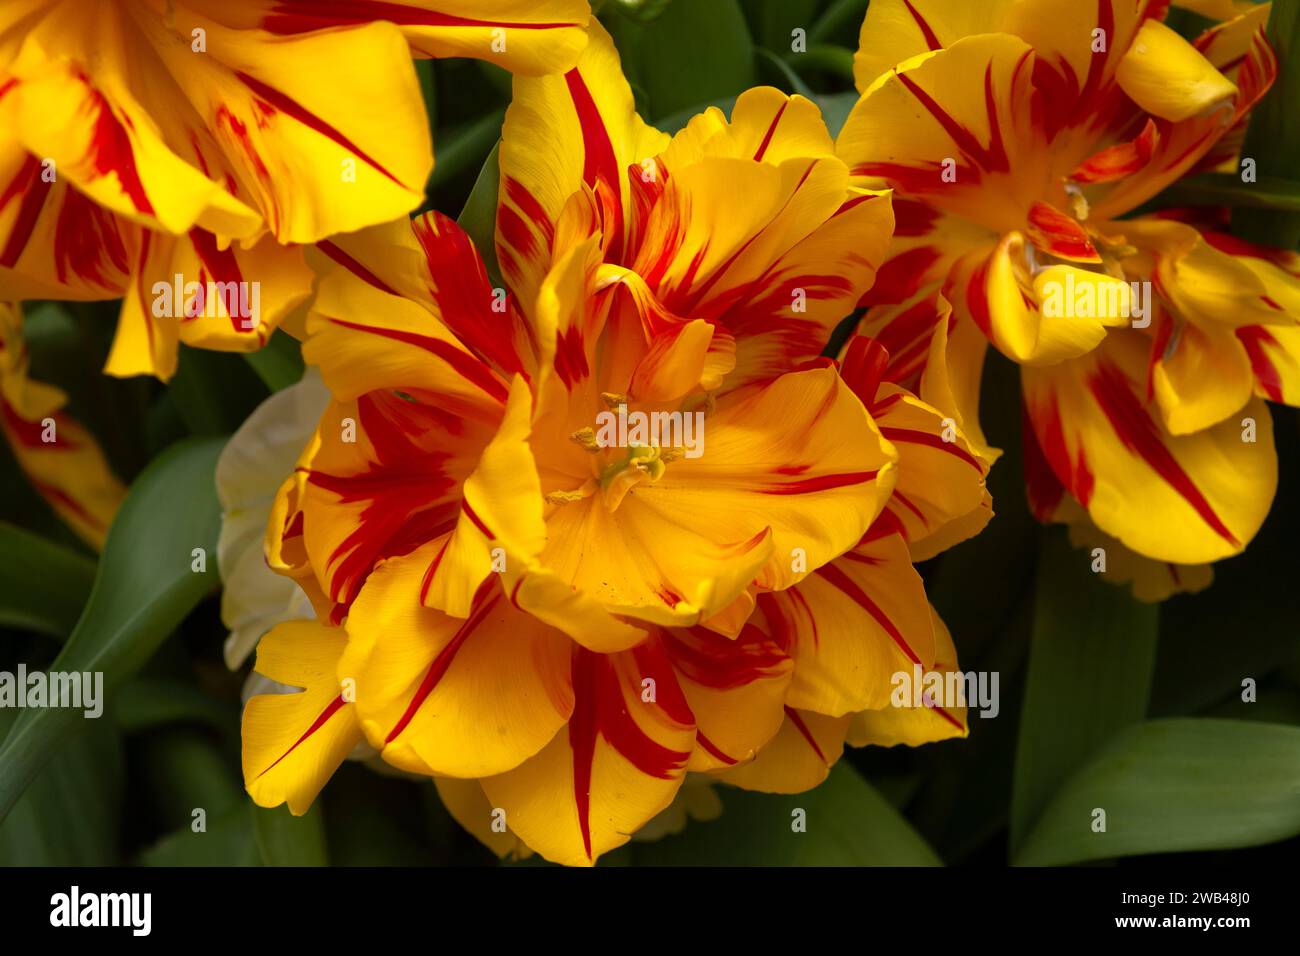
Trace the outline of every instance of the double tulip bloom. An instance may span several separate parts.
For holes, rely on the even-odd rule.
[[[254,697],[245,711],[245,776],[256,801],[303,811],[340,761],[364,739],[390,766],[432,778],[463,824],[504,852],[521,845],[559,862],[589,865],[671,805],[688,772],[763,791],[798,792],[820,783],[848,743],[917,743],[965,733],[963,710],[934,701],[915,709],[890,707],[893,674],[956,668],[952,642],[932,612],[912,563],[979,529],[990,513],[983,486],[985,467],[950,421],[903,389],[882,381],[884,350],[859,337],[840,364],[818,357],[835,325],[870,288],[892,231],[889,195],[854,187],[814,104],[767,88],[743,93],[729,119],[712,108],[671,138],[641,121],[609,38],[593,20],[589,46],[571,72],[517,80],[502,137],[495,254],[505,286],[496,286],[471,239],[441,213],[340,238],[317,257],[322,271],[303,350],[333,396],[273,511],[267,549],[273,565],[314,595],[320,621],[283,624],[260,642],[256,670],[305,693]],[[700,446],[608,441],[604,415],[655,421],[698,415]]]

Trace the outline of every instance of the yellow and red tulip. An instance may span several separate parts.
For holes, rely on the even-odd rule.
[[[71,0],[24,0],[0,12],[0,299],[56,298],[85,300],[123,298],[118,334],[105,370],[114,375],[153,374],[167,380],[175,370],[177,343],[237,351],[256,350],[310,293],[311,275],[297,246],[402,216],[420,204],[434,157],[412,56],[477,56],[525,73],[567,69],[585,44],[586,0],[552,0],[524,5],[510,0],[400,0],[396,2],[273,0],[234,4],[200,0],[141,0],[89,5]],[[256,283],[257,306],[234,305],[225,293],[195,309],[190,284]]]
[[[1240,552],[1260,527],[1276,489],[1277,471],[1265,401],[1294,401],[1300,342],[1300,271],[1295,254],[1249,245],[1186,212],[1120,218],[1187,173],[1220,164],[1248,112],[1273,82],[1277,62],[1262,33],[1268,5],[1253,6],[1188,43],[1161,22],[1168,4],[1138,0],[1040,0],[969,5],[927,0],[877,0],[869,8],[855,65],[861,95],[836,144],[861,185],[894,187],[898,226],[890,257],[863,304],[873,306],[864,325],[893,355],[887,378],[912,385],[923,375],[945,381],[950,404],[942,404],[986,456],[993,456],[976,421],[980,369],[989,343],[1021,366],[1031,498],[1043,520],[1091,521],[1099,532],[1166,569],[1202,565]],[[1146,315],[1135,320],[1128,310],[1131,283],[1148,283],[1152,293]],[[1050,296],[1062,289],[1093,307],[1061,316]]]
[[[801,791],[820,782],[848,743],[913,744],[966,733],[962,710],[931,699],[913,713],[889,708],[892,674],[955,670],[955,653],[911,563],[975,532],[991,514],[983,481],[988,465],[940,411],[882,378],[888,357],[876,342],[854,339],[840,364],[818,357],[834,325],[871,287],[892,226],[889,195],[853,186],[813,103],[766,88],[742,94],[730,119],[710,109],[670,139],[639,119],[610,38],[593,21],[590,44],[567,75],[517,78],[503,134],[495,253],[507,288],[496,287],[470,238],[440,213],[340,237],[313,258],[322,275],[307,326],[304,357],[318,368],[333,398],[273,507],[267,542],[270,565],[318,590],[323,602],[321,621],[282,624],[260,642],[257,670],[306,693],[253,698],[245,713],[244,777],[256,802],[302,812],[346,754],[363,738],[397,769],[434,778],[454,815],[501,854],[528,848],[561,863],[590,864],[673,804],[688,771],[758,790]],[[701,415],[705,442],[602,442],[601,414]]]
[[[32,380],[28,374],[29,359],[23,335],[23,316],[19,306],[0,302],[0,427],[23,473],[61,519],[86,542],[97,549],[102,546],[117,509],[125,495],[125,488],[113,473],[94,436],[85,427],[62,410],[68,399],[64,393],[54,386]]]

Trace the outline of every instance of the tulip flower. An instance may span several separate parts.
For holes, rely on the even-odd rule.
[[[1278,483],[1267,401],[1295,402],[1300,345],[1300,260],[1291,253],[1248,244],[1179,211],[1123,218],[1186,174],[1221,164],[1245,118],[1275,77],[1277,62],[1262,33],[1268,5],[1256,6],[1187,42],[1162,22],[1165,4],[1130,0],[1053,1],[967,5],[924,0],[878,0],[869,7],[855,64],[861,97],[838,138],[837,150],[863,186],[893,186],[898,225],[890,257],[863,304],[872,306],[863,328],[891,351],[888,380],[914,385],[920,375],[943,377],[952,387],[951,413],[983,454],[993,457],[978,425],[979,376],[989,344],[1021,366],[1029,501],[1040,519],[1090,524],[1078,540],[1110,540],[1125,551],[1123,562],[1147,563],[1141,593],[1158,597],[1207,580],[1205,564],[1240,552],[1259,530]]]
[[[588,866],[672,805],[689,771],[753,789],[795,792],[818,784],[848,743],[913,744],[966,733],[962,703],[926,697],[918,708],[891,710],[890,681],[897,671],[954,671],[956,655],[911,563],[976,531],[989,516],[983,459],[935,408],[881,378],[887,356],[866,338],[852,344],[842,367],[820,356],[831,330],[871,286],[892,226],[889,195],[852,186],[816,107],[806,99],[760,88],[741,95],[730,117],[711,108],[670,138],[639,119],[610,38],[593,22],[589,47],[566,75],[517,79],[502,138],[495,252],[500,285],[468,235],[439,212],[340,238],[314,256],[323,273],[307,325],[304,358],[318,369],[333,398],[273,504],[266,549],[270,565],[314,590],[322,604],[319,621],[282,623],[259,643],[256,670],[302,693],[254,696],[244,712],[244,780],[256,803],[304,812],[340,761],[363,739],[396,769],[433,778],[452,813],[499,852],[536,851],[551,861]]]
[[[524,6],[510,0],[407,0],[379,5],[358,0],[322,4],[287,0],[232,4],[198,0],[142,0],[90,5],[62,0],[7,5],[0,17],[0,299],[124,299],[107,373],[122,376],[152,374],[166,380],[175,372],[177,343],[241,352],[257,349],[310,293],[311,275],[297,246],[402,216],[421,204],[433,160],[427,118],[411,57],[475,56],[525,73],[567,69],[583,46],[589,10],[586,0],[549,0]]]
[[[23,315],[18,305],[0,303],[0,427],[23,473],[60,518],[86,542],[97,549],[101,547],[117,509],[125,495],[125,488],[113,473],[94,436],[85,427],[62,410],[68,398],[59,388],[32,380],[28,374],[29,357],[23,335]]]

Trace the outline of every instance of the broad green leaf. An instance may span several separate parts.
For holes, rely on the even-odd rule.
[[[644,90],[648,101],[649,119],[672,115],[700,102],[735,96],[754,84],[754,47],[738,0],[674,2],[655,21],[641,25],[616,16],[607,23],[613,33],[629,80]]]
[[[1206,712],[1204,716],[1224,719],[1261,721],[1267,723],[1288,725],[1300,727],[1300,692],[1279,679],[1260,684],[1256,689],[1254,701],[1245,701],[1239,696],[1217,705]]]
[[[812,44],[802,53],[792,54],[789,59],[793,66],[803,75],[813,72],[819,72],[827,74],[838,81],[853,85],[854,55],[852,50],[832,44]]]
[[[771,79],[765,76],[760,78],[781,89],[813,99],[816,95],[793,68],[783,59],[767,49],[759,48],[756,52],[757,61],[768,69],[771,73]]]
[[[1194,718],[1179,718],[1139,723],[1121,732],[1070,777],[1051,800],[1014,859],[1019,865],[1056,865],[1144,854],[1254,846],[1297,836],[1300,827],[1300,728],[1255,722]],[[1105,832],[1094,832],[1095,810],[1105,810]]]
[[[636,22],[645,23],[651,22],[661,16],[674,0],[612,0],[608,8]]]
[[[719,785],[724,811],[716,821],[690,822],[681,834],[657,841],[631,844],[631,859],[636,864],[662,865],[780,866],[941,866],[940,859],[898,811],[842,759],[821,786],[800,795],[757,794]],[[794,832],[797,810],[803,810],[807,832]]]
[[[0,522],[0,626],[24,629],[63,639],[71,632],[90,593],[95,574],[95,562],[79,553],[7,523]]]
[[[1146,717],[1158,628],[1158,607],[1137,602],[1125,588],[1106,583],[1100,574],[1092,573],[1090,552],[1070,548],[1062,528],[1045,530],[1047,538],[1040,553],[1036,586],[1037,599],[1013,785],[1011,816],[1011,848],[1015,851],[1061,784],[1119,730]]]
[[[495,287],[503,287],[495,246],[495,229],[500,173],[498,158],[499,144],[491,149],[457,221],[469,236],[482,257],[489,277]]]
[[[221,518],[212,475],[224,440],[210,439],[184,441],[165,452],[135,481],[110,530],[90,598],[73,633],[51,666],[52,671],[103,672],[106,693],[133,675],[202,598],[217,585],[216,540]],[[0,746],[0,819],[4,818],[62,741],[83,723],[82,712],[64,708],[24,710]],[[195,549],[200,549],[206,563],[202,572],[195,572]]]
[[[285,805],[268,810],[250,803],[255,838],[262,863],[267,866],[328,866],[324,821],[320,803],[315,803],[307,813],[299,817],[293,816]]]
[[[117,864],[124,774],[121,740],[110,719],[96,719],[86,733],[58,753],[40,773],[0,827],[0,866],[103,866]],[[0,728],[7,729],[14,711],[0,711]]]

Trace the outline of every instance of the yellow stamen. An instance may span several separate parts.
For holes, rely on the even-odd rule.
[[[570,434],[570,440],[578,444],[585,450],[592,453],[596,453],[600,451],[601,447],[598,442],[593,428],[588,425]]]

